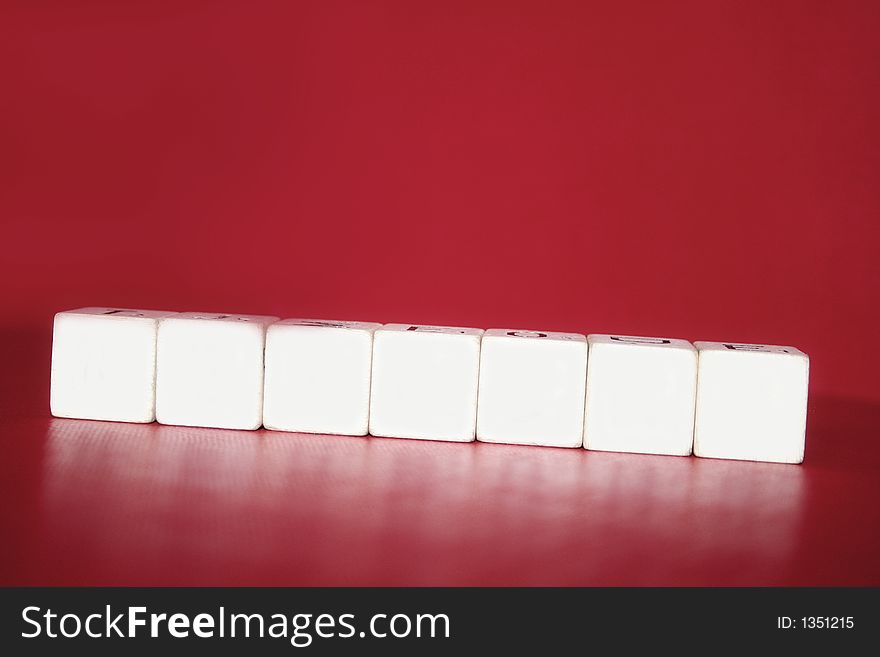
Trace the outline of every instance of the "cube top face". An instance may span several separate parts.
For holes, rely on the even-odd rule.
[[[383,324],[368,322],[335,320],[313,319],[292,318],[290,319],[284,319],[273,324],[274,327],[294,327],[354,330],[368,331],[372,332],[381,327]]]
[[[378,324],[358,322],[323,322],[317,325],[291,320],[272,324],[267,331],[265,357],[265,379],[263,425],[272,430],[348,435],[365,435],[368,430],[373,333]]]
[[[187,312],[183,313],[179,313],[170,318],[175,321],[182,320],[213,322],[222,322],[230,324],[239,323],[247,323],[267,325],[277,321],[279,318],[273,316],[255,315],[232,314],[216,313],[192,312]]]
[[[485,442],[564,447],[581,447],[583,440],[583,422],[588,349],[585,336],[578,334],[494,329],[487,331],[482,341],[480,361],[477,439]]]
[[[697,351],[688,342],[682,341],[643,344],[604,340],[594,342],[591,335],[589,371],[587,377],[584,447],[593,450],[685,456],[692,452],[695,401],[698,363]]]
[[[51,373],[50,410],[55,417],[146,423],[154,421],[156,343],[158,320],[174,314],[157,311],[92,307],[57,313],[54,320]]]
[[[409,331],[405,325],[398,325],[403,328],[383,327],[374,332],[369,429],[371,434],[379,436],[466,442],[474,440],[477,406],[481,330],[470,329],[431,331]]]
[[[496,328],[486,330],[484,334],[484,339],[491,338],[508,338],[516,340],[564,341],[586,343],[586,336],[582,334],[561,332],[545,331],[539,331],[520,329],[501,329]]]
[[[725,353],[738,353],[775,354],[807,357],[805,353],[795,347],[789,346],[767,345],[755,344],[733,343],[702,341],[697,341],[694,346],[701,352],[710,352],[715,351]]]
[[[434,326],[426,325],[397,324],[386,324],[379,329],[379,331],[386,332],[393,332],[410,334],[419,336],[428,335],[448,335],[452,336],[459,335],[475,337],[480,337],[485,333],[482,329],[466,327]]]
[[[139,309],[133,309],[110,307],[87,307],[77,309],[59,312],[58,315],[78,315],[99,317],[137,319],[157,319],[178,314],[174,312]]]
[[[694,351],[696,347],[687,340],[672,338],[616,335],[606,334],[590,334],[587,338],[591,347],[598,345],[611,345],[654,348],[671,349],[684,349],[690,351]]]
[[[741,345],[733,343],[697,343],[699,351],[699,371],[696,410],[694,454],[704,457],[788,463],[803,462],[809,379],[809,357],[796,348],[764,345]],[[747,348],[728,348],[727,344]]]

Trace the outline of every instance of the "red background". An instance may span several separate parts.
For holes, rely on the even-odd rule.
[[[3,495],[5,583],[880,583],[876,470],[880,353],[872,344],[878,323],[880,220],[880,4],[873,2],[152,2],[5,2],[0,9],[0,166]],[[811,404],[806,466],[800,468],[516,448],[201,431],[48,420],[49,328],[53,312],[85,304],[652,335],[796,345],[811,355]],[[228,499],[209,483],[219,476],[242,491]],[[265,540],[258,561],[245,558],[253,534]],[[343,567],[352,545],[375,551]],[[197,523],[205,515],[225,525],[219,534]],[[261,476],[279,462],[277,487]],[[287,496],[291,516],[272,498]]]

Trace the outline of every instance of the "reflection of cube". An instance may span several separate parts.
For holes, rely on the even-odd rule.
[[[368,432],[373,331],[381,325],[373,323],[291,319],[272,324],[267,331],[265,359],[265,379],[263,423],[266,428],[287,431],[357,435],[364,435]]]
[[[808,356],[794,347],[788,347],[709,342],[696,342],[699,353],[699,374],[696,413],[694,452],[697,456],[788,463],[803,462],[808,388],[809,362]]]
[[[474,440],[477,404],[477,393],[481,338],[483,331],[479,329],[391,324],[379,328],[374,334],[370,421],[370,434],[380,436],[466,442]]]
[[[584,396],[587,366],[587,344],[585,336],[579,334],[500,329],[489,329],[483,337],[481,350],[477,428],[477,440],[488,442],[568,447],[580,447],[583,439]]]
[[[184,313],[160,320],[157,344],[156,418],[160,423],[167,424],[237,429],[258,429],[262,422],[262,412],[265,334],[267,325],[275,321],[276,317],[195,313]]]
[[[83,308],[59,313],[55,316],[52,353],[50,405],[53,416],[60,417],[145,423],[154,421],[157,322],[159,318],[174,314],[156,311],[107,308]]]
[[[697,367],[697,352],[689,342],[679,339],[601,335],[589,335],[588,339],[590,347],[586,400],[584,447],[594,450],[679,455],[689,455],[692,451]]]

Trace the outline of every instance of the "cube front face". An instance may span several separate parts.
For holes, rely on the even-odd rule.
[[[476,419],[481,330],[465,328],[388,325],[377,330],[374,335],[370,417],[370,433],[377,436],[466,442],[474,440]]]
[[[365,436],[369,427],[369,415],[373,333],[381,324],[316,320],[285,320],[269,326],[266,342],[263,423],[266,428],[276,430]]]
[[[582,445],[587,358],[587,344],[585,336],[579,334],[527,331],[508,329],[490,329],[484,335],[481,348],[477,426],[477,440],[488,442],[565,447],[578,447]]]
[[[703,342],[698,342],[699,356],[699,375],[696,414],[694,454],[703,457],[788,463],[803,462],[809,373],[809,359],[804,353],[792,347]]]
[[[262,422],[265,334],[267,325],[275,321],[275,317],[194,313],[185,313],[160,321],[157,344],[156,419],[162,424],[238,429],[258,429]]]
[[[139,423],[148,423],[154,420],[157,324],[159,319],[174,314],[156,311],[109,308],[85,308],[56,314],[54,321],[51,374],[50,407],[52,415],[59,417]]]
[[[593,450],[674,455],[685,456],[692,452],[697,372],[697,352],[689,342],[677,339],[600,335],[590,335],[590,364],[587,378],[584,447]]]

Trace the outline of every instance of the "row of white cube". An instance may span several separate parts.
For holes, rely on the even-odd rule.
[[[679,339],[391,324],[196,313],[177,313],[109,308],[86,308],[58,313],[55,318],[51,378],[51,412],[60,417],[240,429],[265,428],[286,431],[460,441],[479,441],[631,452],[798,463],[803,460],[809,363],[807,355],[792,347],[687,341]]]

